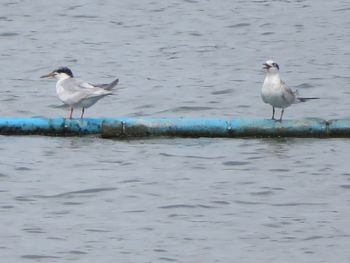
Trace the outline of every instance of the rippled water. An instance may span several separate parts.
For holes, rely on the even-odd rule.
[[[0,175],[0,234],[1,238],[0,255],[6,262],[276,262],[348,262],[350,255],[349,211],[350,167],[347,163],[350,141],[341,139],[324,140],[314,139],[167,139],[124,141],[104,140],[98,138],[0,137],[1,144]],[[264,75],[260,65],[271,56],[280,63],[282,77],[291,88],[298,88],[301,95],[323,97],[319,101],[296,105],[286,110],[285,118],[317,117],[328,118],[349,118],[350,56],[350,6],[348,1],[165,1],[58,1],[8,1],[0,2],[0,101],[0,111],[3,116],[65,116],[67,112],[56,98],[53,80],[39,80],[40,76],[61,65],[69,66],[77,76],[93,82],[107,82],[119,76],[120,83],[117,95],[106,98],[85,112],[88,117],[149,116],[251,118],[266,118],[271,116],[271,108],[260,100],[260,89]]]

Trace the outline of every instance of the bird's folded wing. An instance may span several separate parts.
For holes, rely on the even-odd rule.
[[[76,85],[80,87],[78,88],[88,89],[95,88],[96,86],[84,81],[79,79],[75,79]]]
[[[94,98],[99,98],[108,95],[112,94],[111,92],[107,92],[103,90],[102,91],[104,92],[85,92],[87,91],[81,92],[75,92],[68,94],[66,94],[66,96],[65,100],[70,102],[73,103],[78,103],[84,100]]]
[[[87,90],[87,91],[95,87],[79,79],[71,78],[67,79],[62,82],[62,87],[64,88],[65,92],[71,93],[74,92],[78,92],[82,91]]]
[[[291,102],[295,101],[295,92],[290,88],[281,80],[281,85],[283,93],[282,94],[283,99],[288,102],[293,103]]]
[[[106,84],[91,84],[91,83],[89,84],[95,87],[97,87],[107,90],[111,90],[118,84],[119,80],[120,79],[116,79],[110,83]]]

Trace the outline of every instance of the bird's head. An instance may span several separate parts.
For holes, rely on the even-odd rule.
[[[279,70],[279,65],[277,63],[270,59],[271,60],[267,60],[264,64],[263,62],[263,69],[265,69],[267,73],[277,73]]]
[[[67,67],[61,67],[53,71],[48,74],[41,76],[41,78],[45,78],[54,77],[58,79],[72,78],[73,76],[73,74],[71,70]]]

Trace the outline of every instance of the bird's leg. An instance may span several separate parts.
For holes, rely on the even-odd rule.
[[[73,106],[72,108],[71,106],[70,111],[69,119],[72,119],[73,110]]]
[[[284,109],[283,107],[281,111],[281,115],[279,121],[280,122],[282,122],[283,112],[284,114]]]
[[[272,120],[275,120],[274,116],[275,114],[275,107],[273,105],[272,109],[273,108]]]
[[[84,114],[85,108],[84,107],[82,108],[81,119],[82,119]]]

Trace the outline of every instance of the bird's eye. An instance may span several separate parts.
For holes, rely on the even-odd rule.
[[[276,63],[272,63],[272,66],[278,69],[279,69],[279,65]]]

